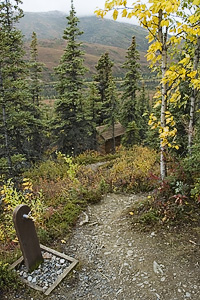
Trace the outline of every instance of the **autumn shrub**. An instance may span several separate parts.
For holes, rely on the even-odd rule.
[[[191,193],[191,197],[193,197],[197,203],[200,203],[200,178],[195,178],[193,188],[192,186]]]
[[[120,149],[119,157],[115,160],[110,168],[107,180],[111,186],[113,191],[137,192],[148,191],[152,189],[153,185],[151,181],[151,173],[158,174],[159,170],[157,161],[158,157],[156,152],[146,147],[139,146],[135,146],[132,148],[127,150],[123,148]]]
[[[30,169],[24,173],[24,176],[30,178],[35,182],[37,183],[40,179],[44,179],[47,181],[58,181],[63,178],[66,177],[75,177],[76,171],[77,173],[78,164],[74,162],[74,160],[72,157],[65,155],[60,152],[56,152],[56,157],[54,160],[50,159],[35,165]]]
[[[152,179],[155,183],[155,188],[149,197],[148,201],[145,201],[137,207],[135,207],[135,216],[139,223],[148,225],[158,223],[161,225],[169,224],[176,225],[192,223],[193,224],[198,224],[199,206],[199,202],[200,182],[197,177],[196,179],[193,177],[191,172],[188,172],[187,166],[184,159],[180,160],[176,158],[168,157],[168,176],[162,181],[159,176],[152,176]]]
[[[83,165],[87,165],[92,164],[99,162],[111,161],[118,157],[119,156],[119,152],[117,151],[113,154],[111,153],[102,155],[102,154],[96,151],[92,150],[88,151],[86,151],[83,153],[79,155],[74,159],[76,163]]]
[[[43,226],[43,216],[45,209],[44,201],[43,200],[43,196],[41,192],[35,193],[33,191],[32,184],[30,179],[24,178],[20,190],[17,190],[12,181],[8,180],[2,187],[0,191],[1,198],[0,215],[1,219],[0,230],[0,240],[2,244],[9,244],[16,236],[14,227],[13,222],[13,212],[16,207],[21,204],[27,204],[31,208],[32,216],[35,222],[36,226]]]
[[[89,150],[82,153],[75,158],[75,161],[79,164],[84,165],[91,164],[105,160],[105,157],[98,152],[93,150]]]
[[[48,240],[48,242],[55,241],[55,239],[62,238],[66,235],[71,226],[74,224],[82,209],[82,207],[73,201],[69,199],[65,199],[65,204],[61,205],[58,205],[58,206],[51,215],[47,218],[46,225],[47,230],[42,232],[41,230],[40,232],[41,236],[40,237],[45,239],[47,234]]]
[[[71,157],[66,156],[63,154],[59,153],[59,161],[57,162],[60,166],[60,161],[61,159],[65,171],[58,173],[61,175],[53,177],[49,176],[49,172],[45,171],[40,178],[40,173],[33,173],[34,191],[37,193],[41,190],[44,197],[44,201],[46,209],[43,216],[44,222],[44,226],[39,228],[39,237],[42,242],[49,242],[66,234],[71,226],[73,225],[81,211],[86,208],[88,203],[97,203],[102,197],[101,182],[103,174],[99,171],[94,171],[88,166],[80,165]],[[51,174],[56,174],[57,167],[55,161],[55,170],[51,170]],[[50,166],[53,168],[54,164]],[[31,177],[31,170],[29,174]]]

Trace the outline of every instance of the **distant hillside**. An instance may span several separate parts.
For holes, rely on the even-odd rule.
[[[95,15],[90,17],[82,17],[78,19],[80,20],[79,27],[85,33],[81,36],[81,40],[85,42],[117,47],[125,49],[129,47],[131,40],[132,36],[135,36],[138,48],[138,50],[142,51],[146,51],[148,47],[148,43],[146,38],[147,32],[142,27],[125,23],[122,23],[106,19],[97,18]],[[24,17],[20,20],[19,27],[22,31],[26,39],[30,40],[33,31],[37,32],[38,39],[58,39],[62,38],[64,29],[65,29],[67,24],[66,15],[62,12],[55,11],[51,12],[45,12],[39,13],[25,12]]]
[[[123,77],[125,71],[122,67],[123,62],[124,63],[127,50],[130,45],[132,40],[132,36],[135,36],[137,45],[140,55],[141,70],[145,79],[150,78],[150,69],[149,71],[145,55],[148,48],[148,43],[146,38],[147,32],[139,26],[114,21],[106,19],[97,18],[95,15],[90,17],[82,17],[78,19],[80,20],[79,27],[84,33],[80,38],[83,43],[83,49],[85,53],[84,58],[86,66],[89,70],[86,76],[86,80],[91,80],[96,70],[95,67],[101,55],[107,51],[108,51],[111,59],[114,63],[113,71],[113,75],[118,78]],[[29,52],[31,36],[33,31],[37,32],[38,42],[38,46],[39,60],[45,64],[44,71],[44,80],[48,85],[53,81],[55,81],[54,72],[54,67],[58,65],[61,56],[66,45],[66,41],[62,38],[64,30],[67,25],[66,15],[61,12],[55,11],[53,12],[32,13],[27,12],[18,25],[25,37],[25,44],[27,52]]]
[[[125,60],[126,50],[118,47],[109,46],[98,44],[83,43],[84,56],[85,64],[89,71],[86,76],[89,80],[96,71],[95,67],[102,53],[108,52],[111,59],[114,63],[113,72],[114,76],[118,77],[122,77],[124,74],[124,69],[121,67]],[[38,51],[39,56],[39,60],[45,64],[45,80],[49,81],[53,80],[52,76],[53,70],[58,64],[61,56],[65,47],[66,43],[65,41],[60,39],[61,40],[39,40]],[[149,73],[145,56],[145,52],[140,52],[140,62],[142,71],[146,74]],[[29,51],[30,41],[25,43],[27,51]]]

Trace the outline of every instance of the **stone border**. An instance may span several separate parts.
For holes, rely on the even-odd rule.
[[[59,275],[57,279],[45,292],[44,291],[40,286],[32,284],[27,280],[24,279],[20,277],[22,281],[32,288],[39,291],[43,292],[45,295],[49,295],[52,291],[64,278],[76,265],[78,262],[77,260],[69,256],[59,252],[40,244],[41,251],[42,250],[44,250],[57,256],[65,259],[71,262],[71,263],[64,271],[61,275]],[[17,265],[21,264],[24,261],[23,256],[11,265],[9,269],[11,269],[11,270],[17,267]]]

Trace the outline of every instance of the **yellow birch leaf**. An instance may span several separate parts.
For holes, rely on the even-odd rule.
[[[163,27],[164,26],[168,27],[169,25],[169,20],[162,20],[160,25]]]
[[[171,124],[171,126],[175,126],[175,121],[172,121]]]
[[[125,8],[122,12],[122,17],[126,17],[127,15],[127,10]]]
[[[155,105],[154,104],[154,108],[156,108],[161,105],[161,101],[157,101]]]
[[[200,0],[194,0],[193,3],[193,5],[198,5],[196,6],[200,5]]]
[[[162,222],[165,222],[167,220],[167,216],[165,216],[162,218]]]
[[[18,239],[19,238],[16,238],[12,240],[12,242],[17,243],[19,242]]]
[[[118,16],[118,11],[115,9],[113,13],[113,19],[116,20]]]
[[[171,12],[173,8],[171,2],[169,1],[167,1],[165,8],[166,12],[170,13]]]

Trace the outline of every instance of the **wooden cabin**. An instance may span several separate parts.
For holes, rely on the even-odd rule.
[[[112,152],[113,150],[113,131],[112,126],[104,125],[96,127],[96,131],[97,147],[97,151],[98,151],[102,154],[107,154]],[[119,123],[117,123],[114,125],[114,129],[115,145],[116,147],[120,145],[121,143],[121,139],[125,131],[124,127]]]

